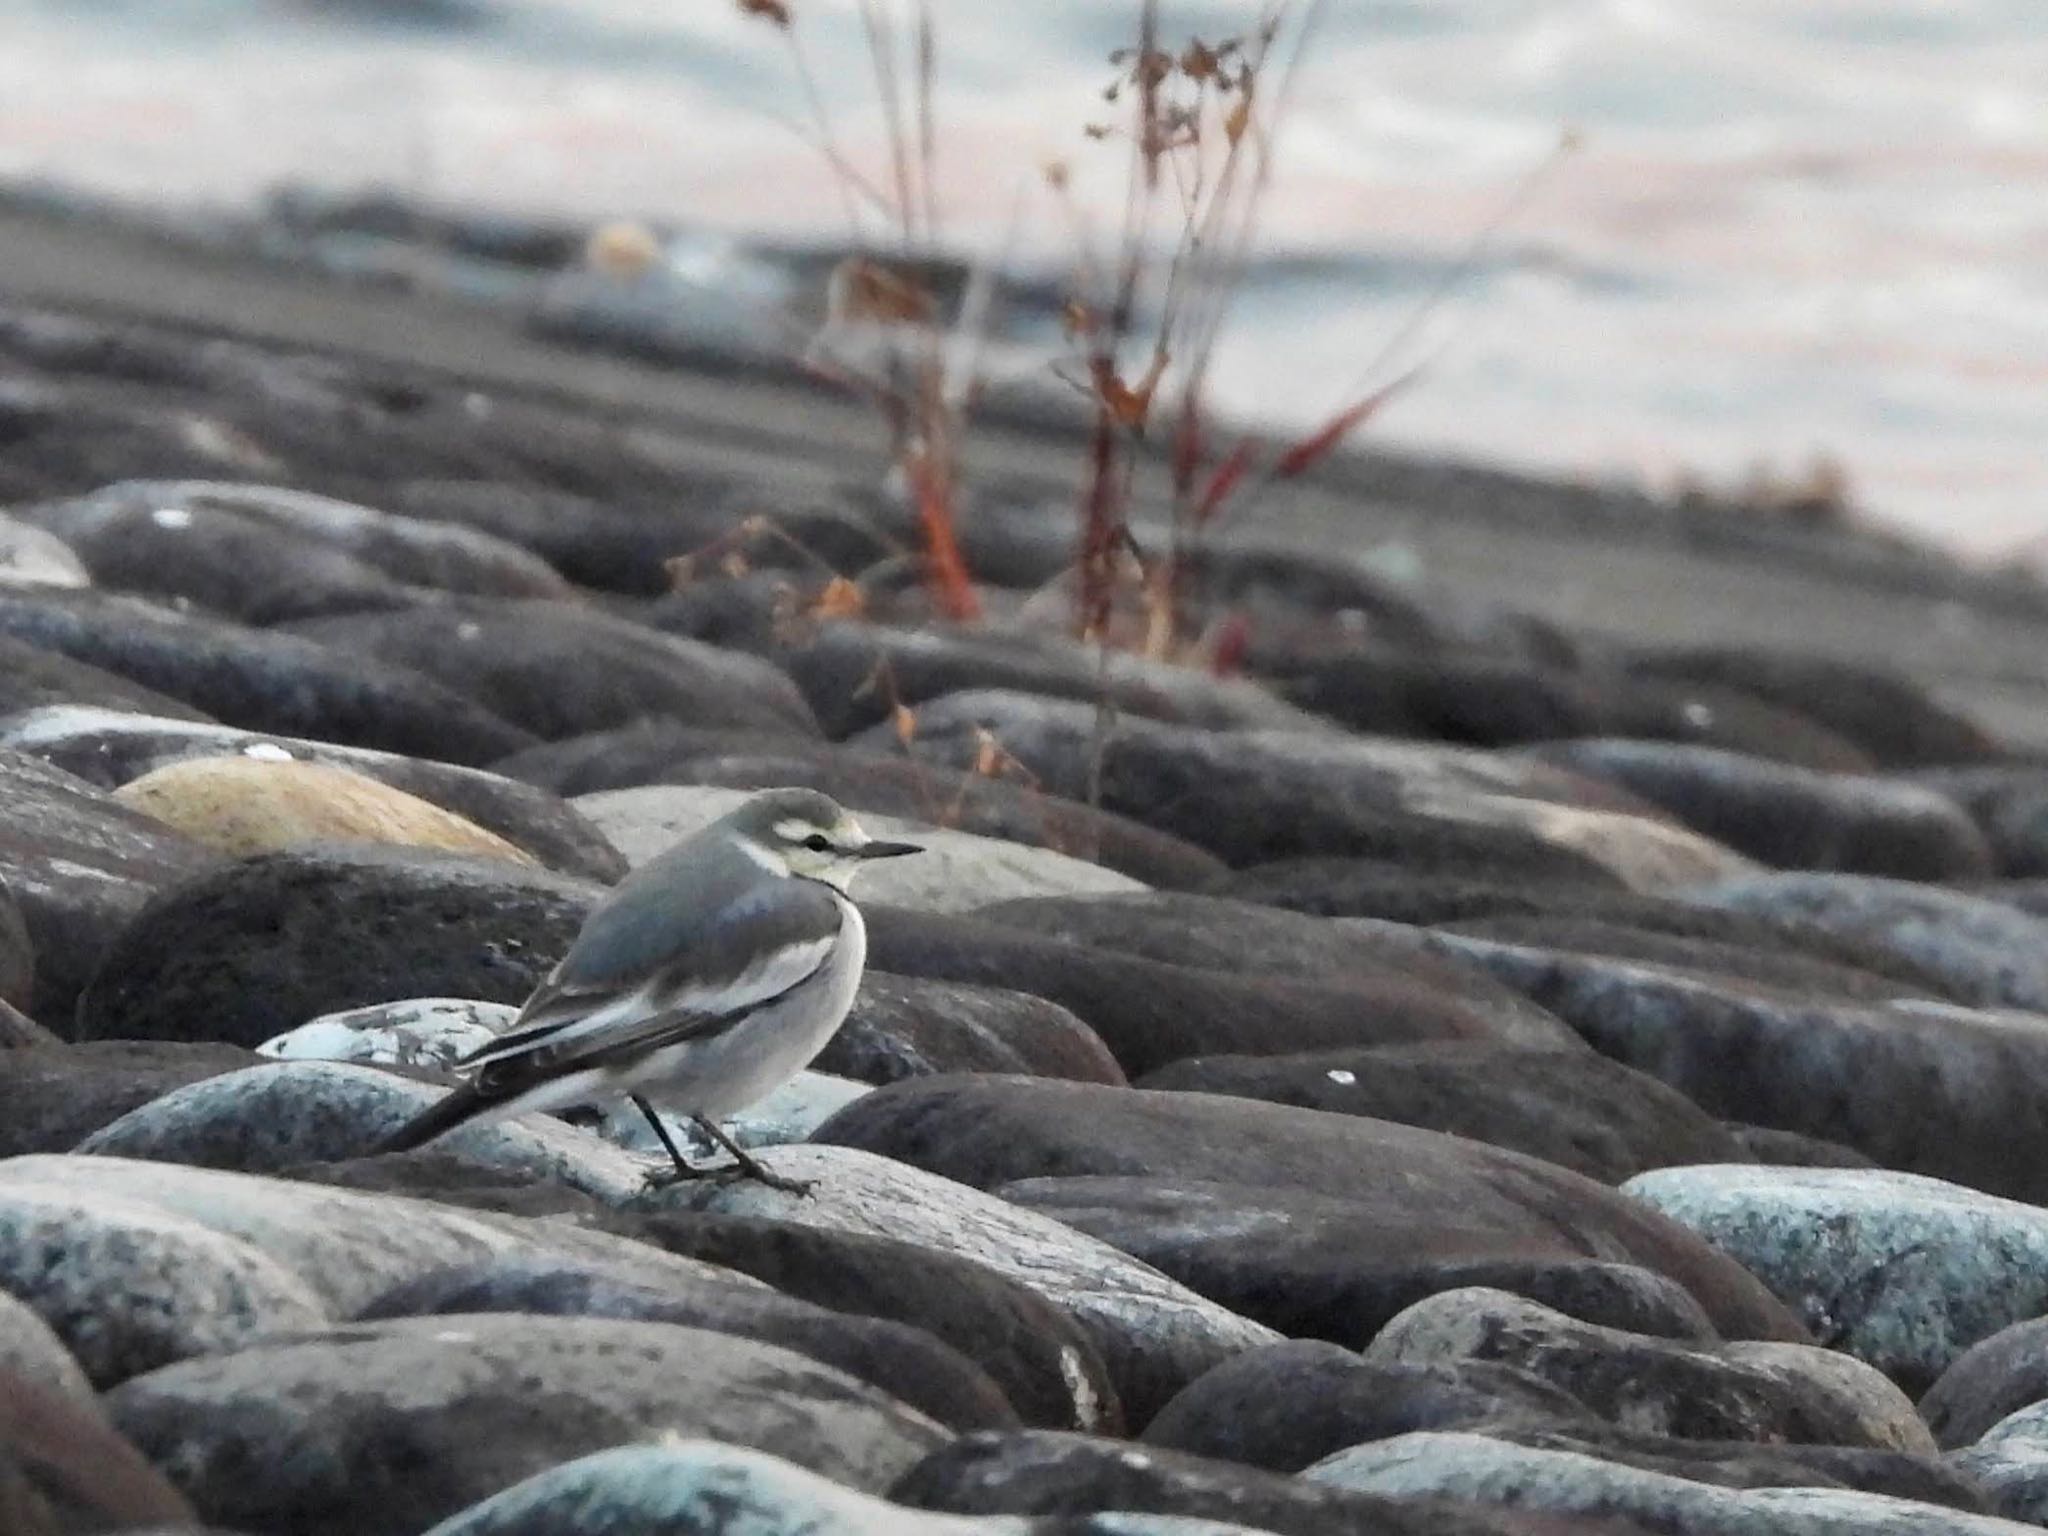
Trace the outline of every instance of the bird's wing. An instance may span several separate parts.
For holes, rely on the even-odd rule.
[[[805,881],[756,882],[677,933],[674,910],[627,910],[621,922],[616,903],[599,910],[562,963],[529,1001],[512,1028],[456,1063],[481,1089],[510,1091],[557,1073],[631,1060],[648,1052],[709,1032],[758,1008],[803,982],[823,964],[838,939],[842,920],[838,901],[824,887]],[[671,935],[654,965],[637,967],[655,953],[643,925],[658,921]]]

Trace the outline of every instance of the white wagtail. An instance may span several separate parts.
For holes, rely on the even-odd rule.
[[[716,1122],[786,1083],[822,1050],[851,1007],[866,954],[865,925],[845,891],[865,861],[920,851],[916,845],[872,840],[846,810],[822,793],[794,788],[764,791],[631,874],[590,914],[568,953],[542,982],[507,1031],[456,1062],[462,1085],[379,1145],[378,1152],[409,1151],[464,1123],[625,1095],[644,1113],[676,1166],[658,1181],[697,1175],[663,1127],[650,1099],[688,1116],[735,1158],[740,1171],[775,1187],[801,1192],[803,1186],[770,1173],[726,1136]]]

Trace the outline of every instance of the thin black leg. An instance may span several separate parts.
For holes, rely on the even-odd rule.
[[[781,1191],[799,1195],[808,1195],[811,1186],[808,1182],[786,1178],[776,1174],[762,1165],[736,1143],[710,1117],[694,1116],[694,1121],[705,1133],[732,1155],[739,1170],[746,1176]]]
[[[679,1148],[675,1144],[654,1108],[643,1095],[635,1094],[629,1096],[632,1103],[641,1111],[675,1165],[675,1178],[693,1178],[699,1176],[699,1171],[687,1162]]]

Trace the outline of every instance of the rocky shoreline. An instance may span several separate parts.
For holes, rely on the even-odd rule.
[[[964,540],[993,618],[965,632],[931,622],[901,507],[855,475],[751,482],[667,452],[627,422],[315,353],[74,312],[0,305],[0,1528],[386,1536],[568,1533],[1583,1536],[2017,1532],[2047,1522],[2048,766],[1910,680],[1818,649],[1619,637],[1283,546],[1219,543],[1196,573],[1204,617],[1242,621],[1244,673],[1228,678],[1080,649],[1036,617],[1070,538],[1056,506],[997,495],[965,509]],[[730,1129],[810,1197],[718,1180],[648,1191],[646,1134],[622,1118],[474,1126],[409,1155],[360,1155],[440,1091],[449,1058],[504,1022],[613,880],[756,788],[801,782],[931,847],[870,877],[870,967],[852,1018],[806,1077]]]

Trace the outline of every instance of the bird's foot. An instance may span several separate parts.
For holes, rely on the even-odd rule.
[[[795,1179],[776,1174],[751,1157],[709,1168],[700,1168],[681,1163],[650,1169],[644,1177],[644,1188],[651,1192],[690,1182],[718,1185],[748,1181],[756,1182],[778,1191],[800,1197],[808,1197],[813,1187],[813,1181]]]
[[[674,1163],[649,1169],[644,1177],[644,1188],[651,1191],[667,1188],[680,1183],[699,1181],[717,1181],[730,1175],[727,1169],[699,1169],[683,1163]]]
[[[734,1171],[736,1175],[749,1178],[776,1190],[801,1198],[810,1196],[815,1181],[795,1179],[776,1174],[755,1162],[751,1167],[736,1167]]]

